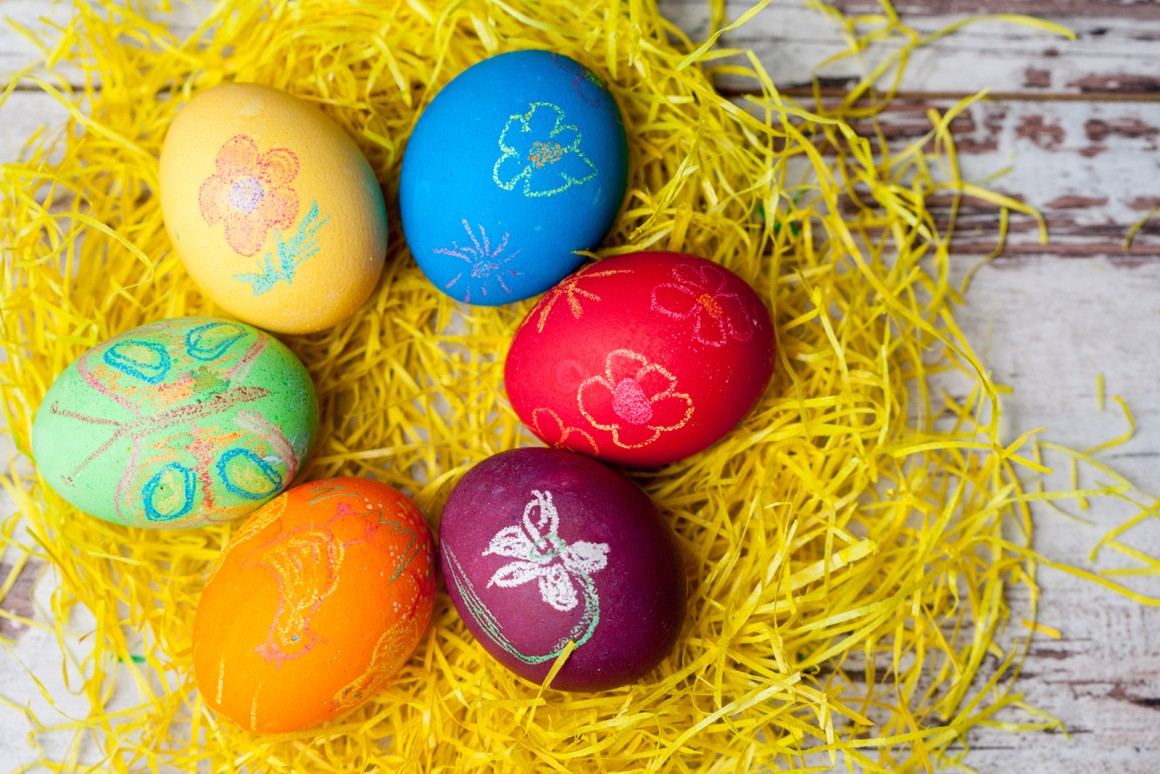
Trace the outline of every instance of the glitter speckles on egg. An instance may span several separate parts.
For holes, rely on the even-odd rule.
[[[747,342],[753,335],[756,323],[746,311],[737,294],[726,290],[727,278],[723,271],[711,265],[676,265],[671,272],[671,281],[657,285],[651,293],[651,310],[667,317],[686,322],[691,326],[690,335],[693,340],[708,346],[721,347],[732,341]]]
[[[582,139],[579,127],[567,123],[563,109],[551,103],[541,102],[532,104],[527,114],[510,116],[499,138],[499,147],[502,153],[493,170],[493,177],[497,185],[504,190],[519,190],[527,197],[551,196],[562,192],[575,185],[582,185],[598,175],[596,166],[580,149]]]
[[[400,492],[370,479],[338,478],[301,485],[275,499],[256,514],[228,544],[203,591],[194,623],[194,666],[208,704],[234,722],[262,732],[283,732],[309,727],[353,708],[372,697],[406,662],[424,633],[435,601],[434,545],[423,514]]]
[[[688,394],[678,391],[676,378],[662,366],[633,351],[622,349],[608,353],[603,374],[593,376],[582,382],[577,393],[577,400],[582,414],[596,428],[610,432],[616,445],[625,448],[638,448],[650,444],[664,433],[684,427],[694,413],[693,401]]]
[[[461,223],[469,241],[461,246],[458,241],[453,241],[451,247],[438,248],[433,252],[460,260],[465,264],[464,268],[443,286],[447,291],[461,283],[465,302],[471,303],[473,294],[487,298],[498,290],[506,294],[512,294],[504,275],[517,276],[518,272],[504,267],[519,255],[519,250],[508,251],[509,234],[505,232],[497,244],[492,244],[483,225],[478,226],[479,236],[476,235],[468,221],[464,219]]]
[[[201,184],[198,197],[200,211],[207,225],[224,225],[225,238],[232,249],[241,255],[252,256],[260,250],[270,229],[277,227],[288,228],[293,225],[298,213],[298,194],[291,186],[300,169],[297,155],[289,149],[278,147],[261,153],[253,139],[246,134],[238,134],[226,141],[218,151],[215,161],[215,172]]]
[[[537,317],[537,331],[542,333],[547,320],[558,303],[563,302],[567,307],[573,319],[580,319],[583,314],[582,301],[600,302],[601,297],[586,287],[580,287],[581,283],[587,285],[590,280],[606,278],[630,273],[630,270],[618,269],[603,270],[595,269],[586,269],[566,278],[548,292],[538,303],[533,312]]]

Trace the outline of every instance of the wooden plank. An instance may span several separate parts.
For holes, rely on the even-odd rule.
[[[1160,203],[1160,194],[1151,175],[1141,173],[1141,169],[1153,168],[1160,143],[1160,103],[1093,103],[1005,101],[976,103],[952,123],[966,179],[980,181],[1007,168],[1011,171],[988,186],[1041,210],[1048,221],[1050,242],[1041,245],[1037,223],[1028,216],[1013,215],[1010,225],[1009,247],[1002,261],[1026,255],[1109,256],[1130,265],[1133,261],[1160,259],[1160,217],[1154,218],[1137,235],[1129,251],[1122,248],[1129,230]],[[16,92],[0,112],[0,162],[15,160],[25,139],[41,125],[61,125],[67,114],[54,100],[39,92]],[[989,204],[971,200],[960,209],[955,250],[958,255],[983,256],[993,252],[998,234],[997,208]],[[944,111],[952,102],[899,100],[878,118],[878,128],[896,149],[922,138],[931,129],[927,112],[932,105]],[[949,211],[950,197],[944,197],[932,207],[944,220]],[[863,122],[853,125],[863,135],[873,134],[873,123]]]
[[[902,87],[907,92],[973,94],[987,88],[1003,94],[1044,97],[1152,98],[1160,93],[1160,27],[1160,5],[1154,5],[1144,14],[1133,16],[1126,13],[1105,16],[1071,15],[1050,18],[1077,34],[1075,42],[1044,31],[995,20],[975,23],[911,54]],[[859,57],[841,60],[818,70],[817,65],[849,48],[838,25],[814,10],[788,3],[771,5],[738,30],[725,36],[725,45],[753,51],[780,90],[808,93],[816,76],[822,85],[838,91],[851,86],[901,46],[901,38],[877,45]],[[903,15],[903,21],[925,35],[965,18],[968,13],[1034,13],[1037,6],[1012,0],[990,3],[943,3],[948,13]],[[688,0],[668,0],[662,6],[678,26],[704,35],[710,21],[706,5]],[[753,90],[753,81],[724,74],[718,80],[723,88],[736,91]],[[736,0],[726,5],[728,18],[737,18],[752,4]],[[864,4],[849,10],[869,14],[872,8]],[[869,29],[880,24],[867,22],[860,28]]]
[[[1014,734],[998,729],[978,728],[968,739],[970,753],[966,760],[975,770],[989,772],[1048,772],[1066,774],[1149,772],[1160,758],[1160,736],[1157,732],[1157,706],[1160,702],[1160,672],[1146,633],[1160,629],[1160,611],[1135,605],[1113,595],[1078,589],[1062,593],[1056,591],[1065,578],[1052,570],[1042,570],[1039,577],[1044,589],[1041,620],[1054,620],[1064,635],[1058,640],[1040,638],[1034,644],[1016,687],[1028,705],[1061,720],[1070,739],[1057,732],[1030,732]],[[1006,720],[1018,722],[1042,722],[1042,718],[1013,712]],[[1016,617],[1028,602],[1012,600]]]
[[[43,131],[53,135],[58,134],[68,117],[68,111],[54,99],[45,93],[37,91],[19,91],[11,94],[7,102],[0,107],[0,164],[21,160],[26,143],[34,134]]]
[[[981,182],[1005,169],[1010,171],[985,186],[1042,211],[1048,224],[1049,242],[1041,244],[1038,224],[1029,216],[1013,214],[1004,261],[1025,255],[1108,256],[1126,264],[1160,258],[1160,216],[1151,220],[1140,230],[1127,251],[1123,243],[1130,230],[1160,204],[1160,192],[1154,182],[1155,159],[1160,142],[1160,103],[1094,103],[1017,101],[985,101],[974,104],[951,123],[965,180]],[[953,102],[899,100],[878,119],[878,128],[895,149],[919,140],[930,130],[929,107],[945,111]],[[986,203],[969,199],[960,210],[954,251],[960,255],[988,255],[994,250],[998,233],[997,208]],[[931,207],[945,222],[951,199],[945,195]],[[868,121],[853,125],[863,136],[873,134],[874,124]]]
[[[905,22],[928,34],[973,13],[1024,13],[1046,17],[1075,31],[1079,40],[1072,42],[1048,33],[997,21],[976,24],[913,53],[903,86],[907,91],[967,94],[990,88],[1000,93],[1049,97],[1152,98],[1160,92],[1160,4],[1066,0],[947,0],[898,6]],[[809,88],[817,64],[847,48],[838,27],[818,12],[793,1],[771,5],[724,40],[727,45],[752,49],[781,89],[792,91]],[[72,13],[70,4],[46,4],[37,0],[6,0],[0,14],[34,30],[42,27],[41,18],[63,25]],[[849,59],[828,66],[815,74],[830,88],[847,87],[898,46],[884,43],[860,59]],[[709,23],[709,4],[698,0],[662,0],[661,9],[674,23],[702,38]],[[8,28],[0,26],[0,78],[37,57],[37,47]],[[191,33],[202,11],[181,3],[166,17],[178,37]],[[863,1],[836,4],[851,14],[882,14],[876,3]],[[731,0],[726,6],[728,18],[737,18],[753,4],[748,0]],[[719,80],[726,89],[749,90],[754,84],[730,75]],[[81,83],[79,71],[63,68],[59,71],[76,84]]]
[[[1006,438],[1043,426],[1042,439],[1082,449],[1110,440],[1127,430],[1127,423],[1111,395],[1122,395],[1134,411],[1139,430],[1133,439],[1098,456],[1141,486],[1154,487],[1156,458],[1160,458],[1160,404],[1153,395],[1160,376],[1160,359],[1139,356],[1154,350],[1160,331],[1160,263],[1153,261],[1131,268],[1107,258],[1061,259],[1055,256],[1030,257],[987,264],[977,273],[956,319],[997,382],[1014,387],[1014,393],[1002,398]],[[1074,773],[1152,771],[1160,755],[1156,708],[1160,707],[1160,668],[1149,633],[1160,631],[1160,608],[1143,606],[1071,574],[1043,566],[1037,573],[1039,622],[1060,631],[1059,639],[1036,634],[1016,688],[1028,705],[1061,720],[1071,740],[1056,732],[1010,733],[1001,729],[978,728],[969,736],[967,764],[979,771]],[[1083,511],[1074,500],[1059,506],[1090,524],[1045,507],[1036,508],[1035,548],[1050,561],[1098,572],[1131,564],[1105,548],[1093,564],[1088,557],[1100,538],[1135,512],[1104,500]],[[1030,615],[1033,597],[1026,585],[1007,589],[1012,612],[1008,636],[1026,636],[1022,620]],[[1160,556],[1160,522],[1135,529],[1127,539],[1137,548]],[[1073,486],[1066,458],[1050,455],[1044,459],[1057,470],[1047,480],[1049,492]],[[1160,597],[1160,577],[1120,579],[1138,592]],[[1042,718],[1012,710],[996,719],[1005,722],[1042,722]],[[1097,374],[1104,375],[1107,396],[1103,410],[1097,400]],[[1107,477],[1085,475],[1079,484],[1094,487]],[[971,262],[954,259],[954,272],[961,278]]]
[[[1129,18],[1140,21],[1160,20],[1160,6],[1153,2],[1137,0],[893,0],[893,6],[900,15],[914,17],[988,13],[1019,13],[1043,17],[1059,17],[1063,16]],[[848,14],[869,14],[881,12],[881,4],[875,0],[830,0],[830,4]]]

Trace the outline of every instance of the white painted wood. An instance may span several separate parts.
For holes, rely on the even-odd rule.
[[[0,107],[0,164],[20,161],[24,156],[23,151],[30,138],[42,132],[46,138],[58,135],[68,117],[68,111],[53,98],[40,91],[19,91],[11,94],[6,104]]]
[[[1130,228],[1160,204],[1160,190],[1146,170],[1160,171],[1156,160],[1160,139],[1160,103],[1003,100],[976,103],[953,124],[960,155],[969,162],[966,175],[977,183],[1009,169],[987,187],[1018,199],[1042,211],[1050,227],[1050,242],[1042,246],[1037,223],[1028,216],[1016,215],[1011,219],[1009,256],[1058,254],[1121,256],[1123,241]],[[39,130],[59,131],[68,114],[54,99],[38,91],[14,92],[0,111],[0,163],[18,160],[27,138]],[[902,100],[879,117],[880,128],[896,147],[919,140],[930,130],[926,112],[932,104],[945,111],[953,102]],[[997,234],[996,208],[981,203],[960,210],[958,254],[985,255],[992,252]],[[1144,231],[1134,240],[1133,255],[1154,255],[1160,251],[1160,220]],[[870,124],[855,127],[870,133]]]
[[[1084,95],[1093,92],[1154,97],[1160,93],[1160,37],[1155,24],[1140,24],[1142,18],[1157,18],[1146,3],[1116,2],[1091,3],[1097,15],[1082,14],[1087,2],[1026,3],[1019,0],[985,0],[967,4],[949,3],[949,13],[904,15],[907,24],[928,35],[966,17],[965,8],[976,14],[1025,13],[1037,15],[1074,31],[1077,41],[1003,21],[980,21],[913,54],[903,86],[909,91],[971,93],[987,88],[1007,93]],[[809,86],[817,64],[848,48],[837,24],[797,0],[773,3],[740,29],[724,37],[723,45],[752,49],[781,89]],[[64,26],[73,15],[73,2],[50,3],[43,0],[3,0],[0,16],[32,30],[43,30],[43,19]],[[697,0],[664,0],[659,4],[671,20],[697,40],[704,36],[709,22],[708,4]],[[38,47],[8,26],[0,31],[0,77],[35,60],[40,54]],[[873,65],[896,47],[883,44],[872,57],[845,59],[815,73],[827,83],[846,85],[871,70]],[[204,12],[204,0],[177,4],[164,17],[178,39],[191,34]],[[748,0],[730,0],[726,5],[728,18],[737,18],[754,4]],[[731,88],[747,88],[748,83],[726,75],[721,85]],[[871,3],[851,3],[853,10],[870,16]],[[63,67],[60,71],[74,83],[82,82],[78,73]],[[867,21],[861,28],[868,29],[881,22]],[[919,7],[939,4],[913,3]]]
[[[1045,425],[1044,438],[1080,448],[1098,444],[1122,432],[1125,424],[1110,396],[1122,395],[1133,409],[1139,429],[1133,440],[1100,456],[1142,487],[1160,491],[1160,401],[1155,397],[1160,375],[1160,222],[1141,233],[1128,259],[1119,250],[1125,231],[1160,201],[1157,181],[1160,102],[1111,102],[1097,101],[1004,100],[973,106],[955,126],[966,177],[980,179],[1012,166],[993,186],[1044,210],[1053,229],[1050,243],[1040,246],[1030,219],[1014,216],[1010,251],[979,271],[957,319],[999,381],[1016,390],[1004,403],[1008,437]],[[1053,733],[1014,734],[983,728],[972,736],[968,764],[983,772],[1147,772],[1160,770],[1160,644],[1160,609],[1144,607],[1057,570],[1041,569],[1041,622],[1061,630],[1061,639],[1036,638],[1018,687],[1030,704],[1058,717],[1073,735],[1070,742]],[[1127,3],[1005,0],[986,10],[1068,10],[1067,21],[1084,34],[1075,44],[1003,25],[973,28],[914,58],[906,87],[917,100],[899,103],[881,118],[895,144],[923,134],[928,93],[972,92],[990,85],[1000,92],[1084,96],[1084,82],[1107,92],[1149,88],[1146,75],[1160,76],[1160,25]],[[754,46],[780,86],[808,84],[812,66],[839,46],[832,25],[788,2],[764,11],[732,41]],[[1125,514],[1107,503],[1095,503],[1087,512],[1065,503],[1093,525],[1038,508],[1036,546],[1050,560],[1107,569],[1123,562],[1106,550],[1092,566],[1086,558],[1096,540]],[[14,160],[27,136],[43,123],[60,123],[65,114],[49,97],[21,90],[0,109],[0,162]],[[85,708],[63,691],[56,648],[37,632],[20,637],[13,652],[45,680],[65,711],[81,714]],[[993,208],[965,207],[954,264],[961,275],[989,251],[997,225]],[[19,714],[0,706],[0,763],[17,766],[31,759],[25,740],[28,725]],[[13,658],[0,654],[0,692],[45,709],[44,701]],[[69,10],[32,0],[3,0],[0,14],[27,21],[42,13]],[[8,31],[0,29],[0,73],[35,53]],[[694,33],[707,17],[697,4],[668,0],[674,19]],[[913,2],[913,25],[932,31],[955,18]],[[1147,525],[1132,534],[1134,544],[1160,555],[1160,526]],[[1027,589],[1011,590],[1013,634],[1030,607]],[[1160,580],[1144,578],[1131,582],[1142,593],[1160,596]],[[1108,399],[1104,411],[1097,407],[1095,379],[1103,373]],[[1143,78],[1124,87],[1100,79],[1118,73]],[[839,67],[821,74],[846,79],[859,70]],[[940,5],[961,14],[965,4],[954,1]],[[10,511],[12,503],[0,500],[0,516]]]
[[[1063,15],[1044,18],[1073,31],[1076,40],[1006,21],[990,20],[976,22],[911,54],[902,88],[914,92],[973,93],[986,89],[1006,93],[1082,95],[1093,91],[1154,96],[1160,92],[1160,49],[1155,25],[1143,25],[1135,18]],[[724,37],[724,46],[753,50],[777,86],[782,89],[809,87],[816,76],[825,84],[849,86],[872,71],[877,64],[899,49],[904,39],[878,46],[864,57],[850,57],[817,69],[818,64],[849,49],[843,30],[836,22],[796,2],[772,3],[746,25]],[[681,27],[702,38],[710,20],[706,4],[688,0],[667,0],[663,5]],[[932,34],[966,18],[964,13],[903,18],[905,23],[924,35]],[[1019,11],[1019,4],[1008,0],[981,4],[976,13],[998,14]],[[753,3],[733,0],[726,5],[729,18],[739,18]],[[725,76],[719,82],[736,90],[750,87],[746,80]],[[862,32],[882,27],[885,19],[868,20],[857,28]]]

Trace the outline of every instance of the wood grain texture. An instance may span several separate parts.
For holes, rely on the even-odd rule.
[[[1160,355],[1160,215],[1147,224],[1125,251],[1127,231],[1160,203],[1160,3],[1122,0],[900,0],[894,5],[907,23],[928,33],[973,13],[1026,13],[1059,22],[1077,32],[1077,41],[994,21],[973,26],[912,56],[902,97],[877,119],[855,126],[863,134],[878,129],[894,149],[923,137],[929,128],[928,109],[945,110],[957,98],[991,87],[992,99],[973,105],[952,124],[965,178],[982,182],[1007,169],[987,186],[1042,210],[1049,227],[1049,240],[1042,244],[1033,218],[1013,214],[1006,253],[978,270],[956,319],[998,382],[1015,389],[1004,401],[1006,436],[1045,426],[1043,438],[1077,448],[1089,448],[1125,432],[1128,423],[1110,396],[1122,396],[1133,410],[1138,429],[1135,438],[1099,456],[1144,489],[1157,490],[1160,455]],[[1038,573],[1040,621],[1060,631],[1059,639],[1036,635],[1017,687],[1028,704],[1060,719],[1071,738],[1057,732],[1014,734],[986,727],[971,734],[966,764],[982,772],[1086,774],[1160,771],[1160,608],[1143,606],[1063,572],[1044,567]],[[753,47],[778,86],[807,100],[815,75],[831,96],[852,84],[875,60],[848,61],[814,72],[816,63],[846,48],[836,25],[795,2],[777,2],[728,39],[729,46]],[[1109,502],[1095,502],[1088,510],[1070,501],[1059,505],[1072,516],[1037,507],[1035,547],[1053,561],[1093,569],[1123,568],[1128,560],[1107,549],[1088,557],[1100,537],[1132,513]],[[25,138],[40,125],[62,121],[65,113],[49,98],[29,88],[13,94],[0,113],[0,161],[15,159]],[[960,209],[952,262],[960,280],[995,248],[999,222],[993,205],[968,199]],[[61,691],[55,647],[43,630],[22,630],[15,652]],[[30,760],[22,743],[24,720],[8,708],[0,708],[0,763]],[[665,0],[668,16],[695,37],[704,35],[709,21],[705,3]],[[23,696],[44,710],[36,688],[13,660],[0,657],[0,689],[8,696]],[[67,14],[68,5],[50,6],[35,0],[3,0],[0,14],[31,24],[40,13]],[[34,57],[35,47],[0,29],[0,73]],[[1031,613],[1031,592],[1021,585],[1010,589],[1011,637],[1027,634],[1019,621]],[[1131,544],[1160,556],[1160,519],[1130,532]],[[851,14],[880,15],[880,7],[869,0],[840,0],[833,5]],[[1049,486],[1068,487],[1071,482],[1066,460],[1053,457]],[[1141,577],[1124,579],[1136,591],[1160,597],[1160,580]],[[193,24],[192,12],[180,5],[175,31],[183,35]],[[2,602],[8,609],[27,610],[31,600],[21,592]],[[721,87],[741,93],[753,84],[722,77]],[[945,222],[952,202],[945,196],[931,205]],[[1098,406],[1096,374],[1106,380],[1105,408]],[[750,6],[740,1],[727,7],[734,18]],[[85,711],[65,698],[68,712]]]
[[[1095,16],[1132,19],[1138,21],[1160,21],[1160,6],[1150,0],[898,0],[892,4],[897,12],[908,19],[984,13],[1019,13],[1047,17],[1074,16],[1081,18]],[[830,4],[848,14],[880,13],[881,6],[873,0],[833,0]]]
[[[1094,3],[1080,14],[1081,3],[1039,3],[1008,0],[911,4],[926,11],[912,14],[901,10],[904,23],[924,34],[931,34],[972,14],[1029,14],[1071,29],[1076,40],[998,19],[977,22],[912,54],[901,86],[906,93],[970,95],[987,88],[998,94],[1041,98],[1124,99],[1151,99],[1160,94],[1160,23],[1160,5],[1139,3]],[[849,48],[839,25],[814,10],[792,3],[768,6],[742,28],[723,37],[727,46],[753,50],[779,88],[788,93],[809,93],[815,78],[830,93],[839,93],[854,85],[882,59],[901,48],[901,37],[857,58],[847,58],[818,69],[817,65]],[[664,5],[683,28],[702,34],[710,26],[706,5],[690,0],[666,0]],[[857,28],[864,31],[883,26],[882,8],[872,3],[836,3],[850,15],[868,15]],[[752,82],[726,74],[718,80],[724,88],[741,92],[752,88]],[[735,0],[726,4],[728,18],[738,18],[752,4]]]
[[[1035,255],[1066,257],[1106,256],[1124,267],[1160,258],[1160,217],[1147,222],[1125,249],[1128,232],[1160,204],[1160,190],[1155,183],[1160,166],[1160,103],[1088,103],[1007,100],[977,102],[953,121],[951,126],[966,178],[981,183],[998,174],[984,186],[1038,209],[1047,221],[1049,239],[1041,243],[1039,225],[1029,216],[1013,214],[1006,248],[1000,262]],[[876,122],[855,123],[855,128],[864,135],[879,130],[895,148],[920,140],[930,129],[929,109],[945,112],[953,103],[942,99],[919,100],[906,99],[895,102]],[[957,255],[988,255],[996,248],[998,233],[997,209],[991,204],[969,199],[959,211],[954,247]],[[951,196],[941,196],[932,201],[932,209],[945,221],[950,212]]]

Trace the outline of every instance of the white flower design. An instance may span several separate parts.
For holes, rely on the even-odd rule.
[[[522,526],[505,527],[493,536],[483,556],[491,554],[516,559],[495,572],[487,584],[508,588],[537,580],[542,600],[563,613],[574,609],[579,602],[574,579],[583,587],[591,584],[590,575],[606,567],[609,548],[607,544],[578,541],[570,545],[558,536],[559,516],[549,491],[532,490],[534,499],[525,506]],[[532,513],[538,509],[538,518],[533,521]]]

